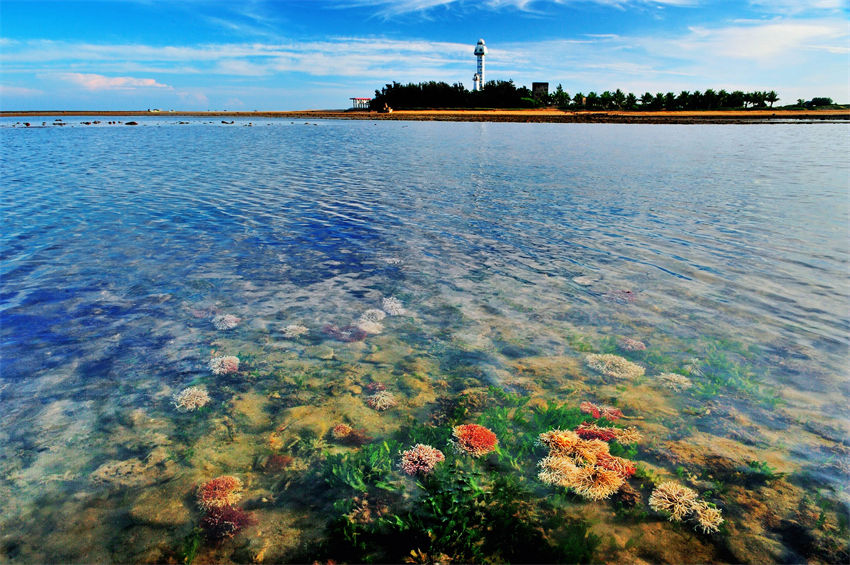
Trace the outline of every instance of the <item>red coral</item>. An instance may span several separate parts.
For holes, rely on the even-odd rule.
[[[240,499],[243,486],[241,480],[233,476],[225,475],[210,480],[199,487],[198,496],[198,503],[202,508],[207,509],[218,508],[232,505]]]
[[[582,412],[592,415],[595,419],[604,418],[613,421],[623,417],[622,411],[616,408],[608,406],[598,406],[589,401],[585,401],[580,404],[580,408]]]
[[[612,456],[609,454],[602,453],[597,456],[596,466],[598,466],[615,472],[625,479],[633,476],[636,472],[636,466],[629,460],[618,457]]]
[[[498,443],[498,440],[495,434],[487,428],[476,424],[466,424],[457,426],[453,428],[453,435],[455,438],[455,446],[460,451],[468,453],[476,457],[482,456],[494,451]]]
[[[264,467],[266,471],[274,472],[278,472],[288,467],[293,462],[293,457],[286,455],[272,454],[268,459]]]
[[[602,409],[601,417],[611,421],[615,421],[616,420],[623,417],[623,412],[619,409],[611,407],[605,406]]]
[[[595,418],[597,419],[601,417],[601,409],[594,404],[588,401],[585,401],[580,404],[580,408],[583,413],[591,414]]]
[[[211,509],[201,520],[201,525],[209,539],[220,540],[232,537],[246,526],[256,523],[252,515],[238,508],[230,506]]]
[[[576,428],[575,432],[583,439],[599,439],[608,442],[617,438],[617,431],[613,428],[606,428],[597,426],[594,424],[586,424],[584,423]]]

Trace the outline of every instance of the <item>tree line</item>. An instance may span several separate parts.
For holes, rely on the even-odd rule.
[[[435,81],[404,84],[394,82],[375,92],[375,96],[370,103],[370,109],[379,110],[387,106],[394,109],[437,108],[528,108],[553,105],[565,110],[614,110],[637,111],[717,110],[724,109],[771,108],[780,99],[775,91],[732,91],[708,89],[704,91],[689,91],[658,93],[645,92],[641,95],[626,93],[621,90],[570,94],[559,84],[554,92],[537,98],[524,86],[517,87],[512,80],[506,81],[487,81],[481,91],[469,91],[460,83],[450,84]],[[828,106],[833,103],[830,98],[818,97],[807,101],[799,99],[794,107],[809,108]]]

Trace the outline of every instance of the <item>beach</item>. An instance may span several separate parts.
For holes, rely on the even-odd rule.
[[[32,111],[0,112],[0,117],[14,118],[88,116],[121,116],[132,117],[154,116],[238,118],[324,119],[436,121],[470,122],[571,123],[693,124],[721,124],[766,123],[789,120],[801,122],[838,121],[850,121],[850,109],[798,110],[765,109],[759,110],[677,111],[638,112],[620,111],[564,111],[552,108],[537,109],[476,109],[468,110],[446,109],[398,110],[391,113],[381,113],[373,111],[334,110],[268,111],[209,111],[205,112],[181,111]]]

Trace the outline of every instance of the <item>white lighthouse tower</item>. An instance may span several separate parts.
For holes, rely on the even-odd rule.
[[[484,58],[487,53],[487,49],[483,39],[479,39],[475,48],[474,53],[477,58],[477,72],[473,78],[473,91],[478,91],[482,89],[485,83],[485,69]]]

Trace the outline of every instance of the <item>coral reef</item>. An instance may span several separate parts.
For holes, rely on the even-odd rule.
[[[657,486],[650,495],[649,501],[649,505],[652,510],[669,514],[669,520],[674,521],[681,521],[689,515],[690,515],[697,503],[697,492],[674,481],[666,481]]]
[[[566,487],[570,487],[573,483],[578,468],[570,457],[554,455],[550,455],[541,460],[538,464],[541,470],[538,474],[538,478],[544,483],[556,486]]]
[[[616,472],[597,466],[587,466],[583,467],[578,467],[576,472],[573,476],[570,485],[573,490],[579,495],[585,498],[596,501],[608,498],[612,495],[617,492],[624,482],[624,478]]]
[[[431,446],[423,444],[417,444],[409,450],[403,451],[400,466],[403,472],[409,475],[426,474],[430,473],[438,463],[444,461],[444,454],[439,450]]]
[[[625,479],[634,475],[636,471],[635,465],[629,460],[611,455],[607,453],[601,453],[597,455],[596,462],[597,466],[615,472]]]
[[[608,442],[616,439],[618,430],[616,428],[606,427],[600,427],[595,424],[588,424],[584,423],[577,427],[575,431],[577,435],[583,439],[597,439]]]
[[[649,506],[653,511],[669,514],[669,521],[679,521],[690,520],[696,529],[708,534],[719,531],[719,527],[723,522],[721,511],[713,506],[698,499],[698,494],[693,490],[674,481],[667,481],[657,486],[653,491],[649,499]]]
[[[196,386],[190,386],[177,393],[172,397],[173,405],[180,411],[186,412],[195,410],[204,406],[209,403],[210,397],[206,389]]]
[[[564,456],[572,454],[576,445],[582,440],[574,431],[556,429],[539,434],[537,441],[537,445],[542,445],[548,448],[551,454]]]
[[[215,540],[220,540],[231,538],[246,526],[256,523],[252,515],[238,508],[230,506],[219,507],[211,508],[201,520],[201,526],[208,538]]]
[[[382,383],[378,382],[371,382],[365,385],[365,389],[367,392],[374,393],[386,390],[386,386]]]
[[[617,345],[621,350],[630,352],[641,351],[646,350],[646,345],[641,341],[632,338],[624,337],[619,340]]]
[[[238,357],[232,356],[219,356],[211,359],[209,363],[209,367],[212,373],[216,375],[224,375],[238,372],[240,361]]]
[[[681,374],[665,372],[658,375],[656,379],[662,386],[675,391],[682,391],[691,388],[692,384],[689,378]]]
[[[382,310],[391,316],[399,316],[405,314],[406,311],[403,306],[401,302],[397,299],[393,297],[384,297],[382,300]]]
[[[631,508],[637,505],[641,500],[641,494],[627,482],[625,481],[616,495],[616,500],[626,507]]]
[[[221,315],[218,315],[213,318],[212,322],[217,330],[229,330],[234,328],[238,325],[241,320],[240,318],[234,315],[230,314],[225,314]]]
[[[619,289],[617,290],[610,291],[602,295],[609,301],[620,304],[629,304],[634,302],[636,298],[636,294],[632,291],[627,289]]]
[[[455,448],[458,452],[470,454],[475,457],[480,457],[489,453],[496,449],[498,442],[496,435],[486,427],[475,424],[466,424],[453,427],[452,433],[454,438],[452,442]]]
[[[633,379],[644,375],[645,368],[629,361],[622,357],[611,354],[590,354],[586,356],[585,361],[590,368],[607,376],[619,379]]]
[[[289,339],[293,339],[305,334],[309,332],[308,328],[300,324],[290,324],[285,327],[283,331],[283,336]]]
[[[629,427],[621,429],[617,429],[616,434],[616,441],[623,445],[633,444],[642,441],[643,437],[641,433],[634,427]]]
[[[327,324],[322,331],[331,338],[343,342],[350,343],[364,340],[368,334],[363,330],[354,325],[339,327],[333,324]]]
[[[352,427],[343,423],[341,423],[334,426],[331,431],[331,436],[336,440],[341,440],[347,437],[354,431]]]
[[[719,531],[719,527],[723,522],[720,510],[710,505],[703,501],[701,501],[694,505],[692,519],[696,522],[696,527],[706,534],[714,533]]]
[[[370,407],[377,411],[383,411],[389,408],[396,406],[397,402],[393,394],[385,390],[376,393],[366,398],[366,402]]]
[[[243,486],[242,481],[236,477],[228,475],[223,475],[210,480],[200,486],[198,490],[197,500],[200,507],[206,510],[231,506],[241,499]]]
[[[580,408],[582,412],[592,415],[595,419],[603,418],[614,421],[623,417],[622,411],[616,408],[608,406],[598,406],[588,401],[585,401],[580,404]]]

